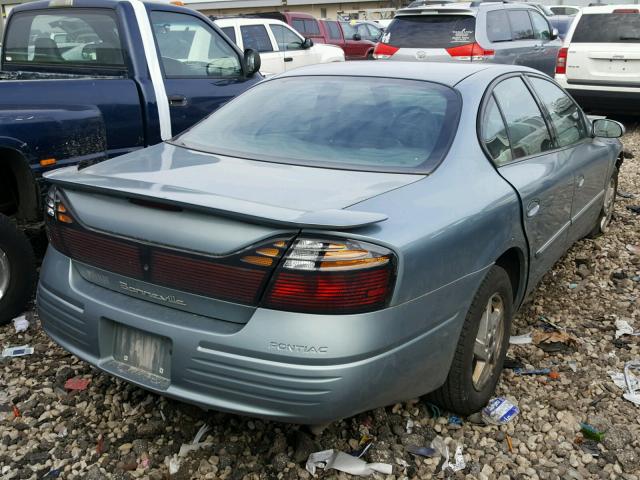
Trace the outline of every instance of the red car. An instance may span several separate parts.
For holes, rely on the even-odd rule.
[[[319,23],[324,34],[325,42],[339,46],[344,50],[346,60],[355,60],[372,59],[375,44],[378,40],[379,35],[369,31],[368,24],[363,23],[353,24],[346,22],[341,22],[330,20],[320,20]]]
[[[319,21],[311,14],[299,12],[262,12],[253,15],[259,17],[276,19],[285,22],[299,32],[303,37],[312,39],[315,43],[334,43],[332,42],[326,42],[324,33],[321,29]]]

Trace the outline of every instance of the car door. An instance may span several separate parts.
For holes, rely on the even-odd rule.
[[[279,52],[283,59],[286,71],[302,66],[317,63],[319,62],[319,55],[314,51],[313,47],[308,49],[303,48],[304,38],[302,37],[287,25],[283,24],[278,24],[272,23],[269,26],[278,48]]]
[[[342,29],[345,43],[343,49],[345,53],[345,57],[348,59],[359,58],[365,55],[360,51],[362,50],[361,46],[362,44],[361,40],[356,40],[359,36],[358,32],[355,26],[350,24],[349,22],[341,22]]]
[[[565,252],[571,219],[571,211],[574,183],[573,166],[562,158],[556,150],[551,132],[539,106],[523,79],[518,74],[502,80],[493,87],[492,93],[485,102],[481,126],[481,136],[486,150],[493,160],[498,172],[519,194],[525,231],[529,243],[530,279],[534,285]]]
[[[246,89],[249,84],[254,83],[257,79],[244,77],[239,53],[229,44],[229,39],[220,34],[206,22],[194,15],[168,11],[154,10],[149,14],[163,73],[166,92],[169,100],[172,130],[174,136],[191,126]]]
[[[536,11],[530,10],[529,13],[532,24],[534,36],[537,43],[533,46],[536,54],[535,68],[552,77],[555,72],[555,66],[559,49],[562,46],[560,41],[551,39],[552,29],[551,25],[543,15]]]
[[[261,73],[268,75],[282,73],[286,70],[283,55],[278,52],[273,40],[270,36],[265,23],[258,23],[256,24],[240,24],[240,36],[242,40],[243,50],[249,48],[259,52],[261,59]]]
[[[512,60],[510,63],[538,69],[542,64],[539,60],[537,46],[539,42],[535,38],[532,24],[528,9],[507,9],[507,17],[511,28],[512,38],[508,45],[509,52]]]
[[[613,161],[610,147],[604,140],[590,137],[588,126],[581,111],[575,102],[561,89],[549,80],[535,76],[528,76],[530,83],[547,112],[556,136],[560,161],[570,164],[575,172],[574,193],[571,214],[571,226],[569,234],[569,243],[576,241],[591,231],[600,213],[604,200],[606,181],[609,177]]]

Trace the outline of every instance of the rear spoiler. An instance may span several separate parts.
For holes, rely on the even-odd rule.
[[[79,174],[76,166],[53,171],[45,174],[47,181],[54,185],[74,190],[103,194],[122,198],[143,200],[180,207],[186,210],[198,211],[249,222],[283,227],[342,230],[354,229],[381,222],[388,218],[385,214],[350,210],[334,209],[307,211],[261,204],[233,198],[208,194],[195,190],[179,189],[161,186],[149,196],[148,183],[146,189],[140,181],[92,175],[85,173]]]

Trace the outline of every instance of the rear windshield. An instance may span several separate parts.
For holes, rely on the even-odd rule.
[[[410,171],[428,172],[435,168],[444,157],[456,132],[461,102],[453,89],[439,84],[420,81],[364,77],[304,76],[274,79],[260,84],[233,100],[175,140],[176,144],[196,150],[263,161],[359,170],[403,172]]]
[[[581,17],[571,40],[572,43],[640,43],[640,13],[611,13],[609,14],[586,14]]]
[[[475,42],[475,17],[464,15],[431,15],[429,16],[397,16],[388,27],[383,38],[384,42],[400,48],[444,48],[471,43]]]

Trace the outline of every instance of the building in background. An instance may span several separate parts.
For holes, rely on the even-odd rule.
[[[308,13],[318,18],[327,18],[331,19],[344,18],[355,18],[377,20],[377,19],[392,18],[396,9],[409,4],[408,0],[327,0],[182,0],[186,6],[196,9],[206,15],[218,16],[278,11],[291,11]]]

